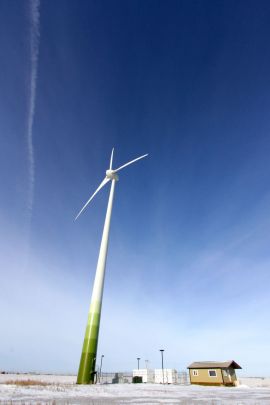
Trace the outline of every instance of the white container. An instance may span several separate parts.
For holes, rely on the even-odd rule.
[[[154,371],[155,370],[147,369],[134,369],[133,372],[133,377],[138,376],[138,377],[142,377],[142,382],[145,383],[154,383],[155,376]]]
[[[161,369],[155,369],[155,383],[162,384],[177,384],[177,370],[164,368],[163,370]]]

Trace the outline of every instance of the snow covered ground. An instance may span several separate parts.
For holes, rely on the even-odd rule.
[[[210,387],[171,385],[145,384],[116,384],[85,386],[77,386],[75,383],[75,376],[70,376],[15,374],[0,375],[0,404],[88,404],[92,405],[125,404],[146,404],[150,405],[159,404],[209,404],[213,405],[228,404],[242,405],[247,404],[270,404],[270,379],[264,379],[265,386],[259,386],[262,379],[245,379],[246,385],[241,385],[236,388]],[[34,385],[24,386],[12,384],[7,384],[8,381],[29,380],[39,381],[41,385]],[[252,384],[248,385],[249,380],[252,380]]]

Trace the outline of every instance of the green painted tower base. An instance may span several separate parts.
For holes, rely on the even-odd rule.
[[[83,346],[77,378],[77,384],[94,384],[95,382],[96,373],[95,369],[96,363],[97,347],[99,330],[101,306],[100,302],[93,302],[90,307]]]
[[[95,375],[96,377],[95,366],[96,360],[95,353],[82,353],[81,358],[80,365],[77,378],[77,384],[94,384],[95,382]]]

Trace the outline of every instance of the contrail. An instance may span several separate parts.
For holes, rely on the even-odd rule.
[[[40,33],[39,26],[40,14],[39,10],[40,6],[40,0],[30,0],[30,55],[31,61],[30,84],[30,96],[28,117],[27,124],[27,137],[28,159],[29,176],[28,197],[28,206],[30,218],[31,220],[33,204],[34,196],[35,174],[35,162],[33,142],[33,126],[35,110],[36,91],[37,73],[38,66],[39,46],[39,41]]]

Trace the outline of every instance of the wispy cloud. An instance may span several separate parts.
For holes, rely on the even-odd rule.
[[[31,217],[32,212],[34,196],[35,174],[35,162],[33,142],[33,125],[35,112],[36,92],[37,75],[38,67],[39,45],[40,29],[39,31],[40,21],[40,11],[39,13],[40,5],[40,0],[30,0],[30,22],[31,20],[30,33],[31,71],[30,78],[30,93],[29,110],[27,124],[27,141],[28,155],[29,175],[28,198],[28,206]]]

